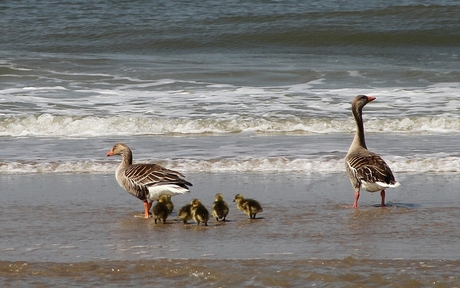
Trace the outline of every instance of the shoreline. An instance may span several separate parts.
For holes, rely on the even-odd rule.
[[[134,217],[142,211],[143,203],[119,187],[113,174],[57,174],[1,175],[3,200],[0,206],[0,227],[4,231],[4,242],[0,247],[2,260],[53,261],[76,262],[101,259],[116,260],[154,259],[161,256],[170,259],[188,258],[225,259],[277,259],[294,260],[315,258],[322,259],[339,259],[350,257],[361,259],[433,259],[458,260],[450,251],[456,247],[460,249],[460,235],[455,223],[460,215],[457,191],[460,175],[435,174],[398,175],[401,187],[387,190],[387,208],[378,207],[380,195],[362,191],[358,210],[350,208],[354,194],[346,174],[306,175],[288,173],[266,174],[224,173],[188,173],[186,179],[194,184],[191,193],[173,197],[175,212],[168,217],[167,225],[154,225],[153,220]],[[199,198],[210,211],[215,193],[222,193],[230,208],[227,223],[218,223],[210,218],[209,227],[198,226],[192,221],[186,226],[175,220],[177,211],[193,198]],[[250,220],[231,202],[237,192],[259,201],[265,209],[254,222]]]
[[[450,287],[457,287],[459,279],[458,272],[459,261],[440,261],[436,260],[420,261],[396,260],[360,260],[349,257],[341,260],[327,260],[315,259],[291,261],[279,260],[172,260],[163,259],[143,261],[100,261],[94,262],[65,264],[61,263],[48,263],[8,262],[0,261],[0,267],[1,273],[0,284],[7,285],[28,284],[34,286],[41,284],[45,286],[59,285],[91,287],[105,285],[133,286],[154,284],[163,286],[180,287],[187,285],[195,287],[209,287],[209,285],[226,286],[232,286],[291,287],[300,287],[307,284],[340,287],[349,287],[346,285],[366,285],[384,287],[396,287],[416,285],[418,287],[433,287],[433,284]]]

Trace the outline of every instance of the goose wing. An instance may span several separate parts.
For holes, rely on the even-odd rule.
[[[124,170],[124,176],[133,184],[137,186],[143,186],[148,187],[157,185],[176,184],[180,186],[193,186],[191,183],[181,178],[185,176],[179,172],[172,170],[167,169],[159,165],[155,164],[134,164],[136,165],[131,165]]]
[[[397,183],[392,172],[390,168],[380,156],[374,153],[368,152],[369,153],[354,155],[347,158],[347,169],[349,173],[350,178],[353,183],[360,184],[363,182],[368,183],[375,183],[379,185],[385,185],[388,187]]]

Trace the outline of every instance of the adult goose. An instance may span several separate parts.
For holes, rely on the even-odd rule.
[[[193,185],[180,177],[185,177],[179,172],[170,170],[156,164],[132,164],[132,153],[130,148],[124,143],[116,143],[106,156],[122,155],[122,163],[117,168],[115,174],[117,181],[122,188],[132,195],[138,198],[144,202],[144,217],[148,219],[150,210],[153,201],[158,200],[160,196],[164,194],[173,196],[190,192],[188,187]]]
[[[376,99],[375,97],[362,95],[357,95],[352,102],[352,111],[357,127],[356,133],[353,141],[349,149],[345,159],[345,165],[352,185],[355,190],[355,197],[353,207],[358,207],[358,201],[360,194],[360,187],[370,192],[375,192],[380,191],[381,199],[381,207],[385,206],[385,189],[389,187],[396,187],[401,184],[396,181],[392,172],[389,167],[380,156],[367,150],[364,133],[364,129],[362,117],[362,108],[368,103]]]

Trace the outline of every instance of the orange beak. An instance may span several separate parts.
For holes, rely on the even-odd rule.
[[[114,155],[113,150],[112,148],[106,155],[106,157],[113,156]]]
[[[376,97],[371,96],[367,96],[368,100],[368,102],[370,102],[376,99]]]

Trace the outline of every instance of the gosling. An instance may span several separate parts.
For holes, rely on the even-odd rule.
[[[166,197],[166,201],[164,202],[168,208],[169,212],[170,215],[172,213],[174,209],[174,205],[171,199],[171,195],[165,194],[164,194],[159,197]],[[150,211],[149,214],[150,215],[151,215]]]
[[[192,207],[191,208],[192,216],[195,222],[196,222],[198,226],[200,223],[204,223],[205,226],[209,226],[207,224],[209,217],[209,213],[208,211],[201,202],[201,201],[197,199],[193,199],[191,203]]]
[[[156,205],[154,205],[152,212],[153,212],[153,216],[155,223],[156,225],[157,223],[157,219],[158,221],[162,220],[165,225],[166,221],[166,220],[170,213],[170,212],[167,205],[168,200],[167,195],[161,195]]]
[[[188,224],[188,220],[189,222],[192,218],[192,214],[191,210],[192,204],[190,204],[196,199],[194,199],[188,204],[187,204],[180,209],[177,215],[178,219],[183,220],[183,221],[184,224]]]
[[[242,194],[237,194],[234,199],[233,202],[237,202],[237,208],[241,211],[242,211],[250,217],[250,219],[255,219],[257,213],[263,212],[263,210],[259,202],[253,199],[245,199]]]
[[[223,199],[223,194],[219,193],[215,195],[215,200],[212,206],[212,214],[216,221],[222,220],[224,222],[226,221],[226,217],[229,211],[229,208],[227,204]]]
[[[174,205],[171,199],[171,195],[165,195],[167,194],[163,195],[166,197],[166,206],[168,207],[169,213],[170,214],[172,213],[174,209]]]

